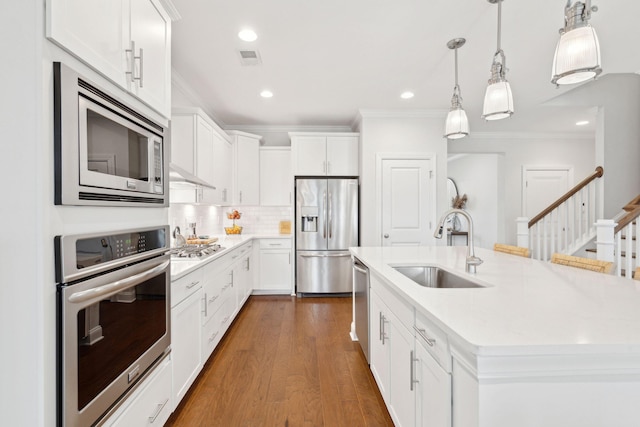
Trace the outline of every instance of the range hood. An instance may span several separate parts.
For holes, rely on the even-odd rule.
[[[206,182],[173,163],[170,163],[170,174],[169,172],[170,182],[173,183],[190,184],[194,186],[206,187],[207,188],[216,189],[216,187]]]

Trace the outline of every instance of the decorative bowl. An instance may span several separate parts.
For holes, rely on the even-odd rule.
[[[224,227],[225,233],[228,235],[237,235],[241,234],[243,227],[236,225],[232,226],[234,227]]]

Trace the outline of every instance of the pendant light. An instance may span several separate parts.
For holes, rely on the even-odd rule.
[[[455,83],[453,95],[451,101],[451,108],[446,118],[445,131],[445,137],[451,139],[457,139],[465,137],[469,134],[469,126],[467,116],[461,104],[462,99],[460,93],[460,89],[458,83],[458,57],[457,52],[458,48],[464,45],[466,41],[463,37],[450,40],[447,44],[447,47],[454,50],[455,54]]]
[[[510,117],[514,113],[512,92],[509,82],[505,79],[506,69],[506,58],[501,46],[501,12],[503,0],[487,0],[492,4],[498,3],[498,19],[497,42],[497,49],[494,55],[491,70],[491,74],[485,94],[482,117],[486,120],[497,120]]]
[[[588,22],[591,17],[591,11],[596,12],[598,7],[591,7],[591,0],[584,2],[577,1],[571,6],[571,0],[568,0],[565,9],[565,26],[560,31],[561,36],[557,45],[553,62],[552,77],[551,83],[559,85],[579,83],[596,77],[602,72],[599,42],[595,30]]]

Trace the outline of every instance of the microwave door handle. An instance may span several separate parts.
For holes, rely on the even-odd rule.
[[[74,293],[69,296],[68,301],[72,303],[82,303],[100,297],[110,296],[126,289],[137,285],[143,282],[149,278],[164,270],[170,265],[170,259],[153,268],[133,276],[91,289]]]

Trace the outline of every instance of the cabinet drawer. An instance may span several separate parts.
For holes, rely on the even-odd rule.
[[[275,238],[271,239],[260,239],[260,249],[273,249],[292,248],[292,240],[289,238],[284,238],[280,239]]]
[[[406,329],[413,332],[414,318],[414,307],[389,288],[379,277],[373,270],[370,274],[370,287],[379,295],[391,312],[395,314]]]
[[[212,314],[209,322],[202,326],[202,358],[204,364],[206,362],[221,339],[224,334],[221,321],[226,315],[226,308],[221,306],[216,312]]]
[[[130,403],[120,414],[115,417],[111,425],[109,421],[105,424],[114,427],[141,426],[163,426],[171,414],[171,359],[168,357],[156,368],[157,372],[151,376],[141,388],[133,396]]]
[[[433,357],[446,372],[451,372],[451,358],[447,336],[442,330],[429,321],[425,315],[416,310],[415,329],[416,341],[420,343]]]
[[[202,269],[198,269],[179,279],[172,281],[171,286],[171,306],[174,307],[203,286],[203,274]]]

